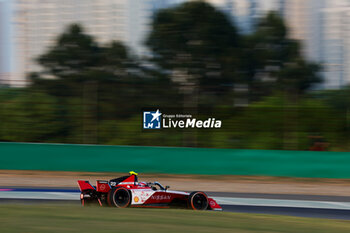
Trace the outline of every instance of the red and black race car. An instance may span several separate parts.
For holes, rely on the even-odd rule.
[[[129,176],[125,176],[113,179],[109,181],[104,181],[98,180],[96,186],[91,185],[88,181],[78,180],[79,187],[81,192],[80,196],[81,202],[83,206],[90,204],[95,203],[101,206],[109,206],[121,208],[132,207],[145,207],[168,208],[174,207],[175,208],[187,208],[197,210],[222,210],[221,206],[213,199],[208,197],[204,192],[199,191],[191,192],[192,193],[169,190],[169,186],[164,187],[160,183],[156,182],[149,183],[143,182],[138,182],[138,174],[131,171]]]

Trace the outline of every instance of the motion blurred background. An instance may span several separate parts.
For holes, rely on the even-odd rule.
[[[262,149],[350,151],[349,112],[350,100],[350,0],[214,0],[200,1],[164,0],[0,0],[0,142],[38,142],[88,144],[166,146]],[[187,109],[195,110],[203,118],[214,117],[223,121],[222,129],[168,131],[164,130],[142,131],[142,111],[144,107]]]

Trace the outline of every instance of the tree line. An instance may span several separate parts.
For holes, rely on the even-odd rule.
[[[209,4],[201,1],[192,1],[170,8],[160,10],[154,15],[150,32],[145,41],[150,56],[137,56],[121,42],[115,41],[105,44],[98,43],[96,39],[86,33],[81,25],[72,24],[57,39],[55,44],[35,60],[42,66],[42,71],[29,74],[30,84],[24,88],[0,88],[0,95],[0,141],[11,141],[110,144],[123,145],[192,146],[228,148],[283,149],[307,149],[310,143],[310,135],[320,135],[328,140],[335,150],[346,150],[347,140],[346,115],[338,103],[348,106],[338,95],[348,95],[345,89],[340,92],[323,91],[309,92],[313,87],[322,81],[320,75],[321,67],[317,64],[306,61],[302,55],[300,43],[288,37],[288,29],[278,13],[270,12],[256,23],[254,32],[242,35],[229,17]],[[167,107],[196,109],[204,118],[210,112],[217,112],[225,119],[222,130],[173,132],[159,131],[145,132],[141,131],[142,111],[145,107],[163,108]]]

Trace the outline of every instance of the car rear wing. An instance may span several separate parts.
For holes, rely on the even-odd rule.
[[[86,190],[95,190],[95,187],[91,185],[89,181],[78,180],[78,183],[80,191],[82,192]]]
[[[96,186],[97,192],[101,192],[106,193],[111,189],[111,186],[110,186],[108,181],[98,180],[96,182]]]
[[[97,179],[96,186],[91,185],[89,181],[79,180],[78,179],[78,183],[80,191],[82,192],[86,190],[94,190],[98,192],[100,192],[107,193],[111,188],[108,181],[98,180]]]

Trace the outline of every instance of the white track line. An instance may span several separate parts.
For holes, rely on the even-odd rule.
[[[57,200],[80,200],[80,193],[60,192],[38,192],[24,191],[26,192],[20,191],[3,191],[1,192],[0,193],[0,198],[11,199],[28,199]]]
[[[274,199],[254,198],[241,198],[221,197],[213,197],[219,204],[226,205],[238,205],[255,206],[259,206],[282,207],[288,207],[311,208],[316,208],[333,209],[337,209],[350,210],[350,202],[339,202],[321,201],[317,201],[295,200]]]
[[[213,197],[220,205],[233,205],[256,206],[283,207],[315,208],[334,209],[350,210],[350,202],[342,202],[320,201],[293,200],[277,199],[253,198],[243,198],[221,197]],[[69,192],[50,192],[12,191],[2,191],[0,194],[0,199],[26,199],[49,200],[81,200],[78,192],[73,193]]]

